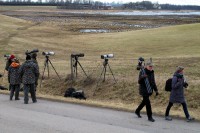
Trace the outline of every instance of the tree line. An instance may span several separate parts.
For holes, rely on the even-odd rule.
[[[15,6],[22,5],[27,6],[25,5],[36,6],[57,6],[58,8],[69,9],[82,9],[86,8],[91,9],[99,9],[99,7],[106,6],[108,5],[113,7],[117,9],[121,9],[140,10],[200,10],[200,6],[190,5],[176,5],[166,4],[152,3],[151,1],[133,2],[123,4],[119,2],[105,3],[97,1],[91,0],[44,0],[46,1],[39,0],[35,2],[36,1],[28,0],[8,0],[6,1],[0,0],[0,5],[10,5]]]

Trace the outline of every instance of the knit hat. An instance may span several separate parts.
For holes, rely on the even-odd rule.
[[[12,54],[11,56],[10,54],[9,60],[11,60],[15,58],[16,57]]]
[[[176,71],[176,72],[180,72],[185,69],[184,68],[183,66],[177,66]]]
[[[151,60],[147,61],[145,65],[148,66],[154,66],[152,62],[150,61]]]

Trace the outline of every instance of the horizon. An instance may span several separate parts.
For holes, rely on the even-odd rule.
[[[164,4],[179,5],[189,5],[200,6],[200,0],[180,0],[182,1],[178,0],[147,0],[145,1],[149,1],[153,3]],[[94,1],[99,1],[105,3],[113,3],[111,2],[120,3],[124,3],[122,4],[133,2],[141,2],[145,0],[91,0]],[[36,2],[39,0],[32,0],[32,2]],[[8,0],[0,0],[0,1],[4,1],[4,2]],[[47,0],[42,0],[42,2],[44,2]],[[74,1],[76,0],[72,0]],[[84,0],[80,0],[82,1]]]

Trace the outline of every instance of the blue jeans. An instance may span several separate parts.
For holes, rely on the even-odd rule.
[[[35,84],[24,84],[24,103],[28,103],[29,99],[29,95],[28,97],[29,92],[30,92],[33,103],[34,102],[38,101],[36,99],[35,88]]]

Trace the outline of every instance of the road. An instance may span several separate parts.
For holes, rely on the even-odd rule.
[[[26,133],[148,133],[167,133],[171,132],[176,133],[200,133],[200,123],[196,122],[189,122],[189,123],[184,120],[179,120],[173,119],[173,121],[166,121],[161,117],[154,117],[156,121],[154,123],[147,121],[147,118],[145,114],[143,114],[141,119],[136,117],[134,113],[132,113],[107,109],[97,108],[79,105],[41,100],[39,98],[37,103],[33,103],[30,101],[28,105],[23,104],[23,100],[15,101],[9,101],[9,96],[0,94],[0,133],[11,133],[15,132]]]

